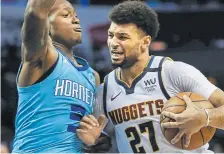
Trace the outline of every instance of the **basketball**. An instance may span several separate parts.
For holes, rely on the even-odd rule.
[[[186,104],[184,100],[183,101],[183,96],[186,95],[190,98],[193,103],[199,108],[203,109],[207,109],[214,108],[212,104],[202,96],[196,93],[188,92],[182,92],[184,93],[180,93],[173,97],[169,99],[162,109],[162,113],[163,111],[167,111],[178,114],[179,113],[183,112],[186,108]],[[188,147],[184,147],[184,140],[183,136],[176,144],[173,144],[175,147],[186,150],[191,150],[196,149],[204,145],[210,141],[215,133],[216,129],[216,128],[211,127],[207,126],[209,127],[204,127],[198,132],[192,135],[191,138],[190,143]],[[161,128],[164,136],[170,144],[171,142],[171,140],[176,136],[179,131],[179,129],[177,128]],[[171,122],[176,121],[172,119],[164,116],[160,116],[160,123]]]

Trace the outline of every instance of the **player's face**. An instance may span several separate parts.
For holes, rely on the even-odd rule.
[[[51,13],[49,17],[50,23],[50,35],[53,41],[55,41],[64,45],[71,46],[78,44],[82,42],[80,22],[74,9],[70,3],[68,1],[64,0],[57,0],[55,4],[52,9]]]
[[[128,68],[134,65],[139,59],[139,57],[142,53],[140,49],[141,47],[141,40],[144,35],[142,31],[134,24],[117,24],[112,22],[108,31],[108,39],[107,41],[110,52],[112,64],[115,67]]]

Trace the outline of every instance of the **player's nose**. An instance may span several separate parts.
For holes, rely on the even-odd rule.
[[[80,21],[78,17],[74,16],[72,19],[72,23],[75,24],[80,24]]]
[[[119,46],[119,44],[115,44],[111,43],[110,48],[111,46],[111,50],[117,50]]]
[[[115,40],[117,39],[112,38],[114,39],[111,39],[110,44],[110,46],[112,50],[116,50],[119,46],[119,43]]]

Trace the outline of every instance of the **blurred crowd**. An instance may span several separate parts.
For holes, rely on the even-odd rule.
[[[216,55],[224,56],[224,36],[221,32],[224,26],[224,21],[220,19],[223,17],[224,10],[219,11],[204,15],[200,21],[194,21],[197,22],[203,23],[211,25],[203,25],[206,27],[197,26],[197,23],[191,27],[192,21],[191,22],[192,16],[188,16],[188,13],[185,14],[185,18],[183,19],[176,14],[168,14],[168,20],[167,17],[167,13],[160,13],[159,15],[161,22],[161,30],[157,40],[153,41],[150,47],[151,54],[169,56],[176,55],[175,60],[186,60],[186,62],[200,66],[201,60],[196,58],[199,55],[203,56],[204,52],[215,53],[211,55],[217,56],[217,58],[207,57],[211,61],[209,65],[210,69],[206,69],[207,66],[202,67],[201,71],[205,74],[212,83],[224,90],[224,83],[223,79],[224,75],[224,61],[217,61],[218,56]],[[20,28],[22,24],[22,21],[17,21],[12,24],[8,20],[3,18],[2,26],[3,26],[2,36],[7,37],[2,43],[1,50],[1,127],[1,151],[10,152],[12,146],[14,131],[14,124],[17,106],[18,97],[16,87],[16,76],[21,61],[20,50]],[[110,57],[106,43],[108,23],[104,24],[96,25],[89,28],[89,32],[92,50],[87,52],[85,48],[79,47],[74,48],[74,52],[76,55],[87,59],[92,67],[98,71],[102,81],[106,74],[112,70],[112,67],[110,61]],[[196,3],[201,5],[205,5],[212,3],[223,4],[223,0],[170,0],[172,1],[164,0],[149,0],[145,2],[157,4],[155,3],[170,3],[177,5],[192,3]],[[221,153],[224,152],[224,135],[223,131],[218,130],[210,143],[210,149],[217,153]],[[72,2],[100,4],[115,4],[119,2],[119,0],[108,1],[102,0],[91,0],[87,1],[75,0]],[[192,54],[191,59],[188,61],[185,55]],[[214,13],[219,23],[217,23],[213,18]],[[2,0],[7,3],[11,2],[14,0]],[[217,66],[212,66],[211,64],[217,64]],[[22,3],[21,0],[17,1],[13,1]],[[22,1],[26,4],[26,0]]]

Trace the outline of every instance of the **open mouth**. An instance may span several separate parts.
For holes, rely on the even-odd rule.
[[[81,28],[75,28],[74,31],[77,32],[82,32]]]
[[[112,51],[111,54],[112,59],[116,60],[120,58],[121,56],[122,54],[123,56],[123,52],[116,52]]]
[[[112,54],[116,54],[121,55],[124,53],[122,52],[111,52]]]

